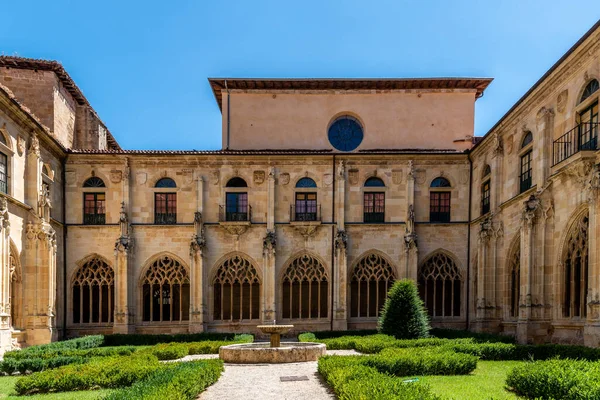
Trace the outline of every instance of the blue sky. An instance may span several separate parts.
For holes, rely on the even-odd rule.
[[[494,81],[476,105],[475,134],[483,135],[545,71],[600,18],[599,0],[580,0],[573,2],[559,0],[437,1],[327,1],[221,1],[209,0],[187,1],[97,1],[6,1],[2,6],[2,23],[0,27],[0,49],[4,54],[58,60],[63,64],[122,146],[129,149],[218,149],[221,145],[221,116],[207,81],[207,77],[420,77],[454,76],[494,77]]]

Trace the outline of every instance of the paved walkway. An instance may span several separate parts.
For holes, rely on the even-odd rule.
[[[305,362],[301,363],[271,364],[225,364],[225,371],[217,382],[200,395],[199,399],[205,400],[316,400],[335,399],[335,396],[325,383],[317,371],[317,362]],[[336,351],[328,351],[327,354],[345,355],[360,354],[352,350],[340,350]]]

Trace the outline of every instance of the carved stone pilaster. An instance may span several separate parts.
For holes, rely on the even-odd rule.
[[[204,227],[202,213],[200,212],[195,212],[194,219],[194,233],[191,240],[190,247],[190,255],[193,256],[198,252],[202,253],[206,246],[206,240]]]
[[[122,253],[127,253],[133,246],[133,242],[130,236],[130,228],[124,202],[122,202],[121,205],[120,218],[119,222],[120,226],[120,236],[117,240],[115,244],[115,254]]]
[[[336,234],[335,241],[335,248],[345,253],[347,249],[348,237],[348,233],[344,230],[338,230]]]
[[[522,215],[522,219],[529,228],[534,224],[536,218],[536,214],[540,206],[540,199],[533,194],[523,203],[524,205]]]
[[[0,230],[6,234],[7,236],[10,232],[10,226],[8,209],[7,202],[6,198],[2,196],[1,198],[0,196]]]
[[[33,154],[37,156],[38,157],[40,157],[40,153],[39,140],[37,137],[37,134],[33,133],[31,137],[28,149],[28,154]]]

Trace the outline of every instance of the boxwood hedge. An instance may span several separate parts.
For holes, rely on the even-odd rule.
[[[186,334],[177,334],[173,335],[163,334],[113,334],[104,336],[104,346],[117,346],[132,345],[136,346],[149,345],[155,345],[161,343],[167,343],[178,342],[182,343],[187,342],[214,341],[229,341],[236,340],[236,337],[244,337],[249,336],[253,338],[253,336],[249,334],[241,335],[230,333],[218,333],[202,332],[204,333]]]
[[[121,389],[114,392],[104,399],[108,400],[165,400],[196,399],[201,392],[207,387],[217,381],[223,370],[223,362],[220,360],[206,360],[201,361],[171,364],[161,368],[147,378],[134,384],[130,387]]]
[[[145,378],[156,371],[162,365],[155,356],[146,353],[134,354],[130,356],[120,356],[93,358],[88,362],[83,364],[72,364],[31,374],[20,378],[16,381],[14,389],[20,395],[38,393],[59,392],[79,390],[86,390],[94,388],[117,388],[129,386],[136,382]]]
[[[325,356],[318,359],[318,371],[332,388],[337,396],[341,400],[385,399],[396,400],[441,400],[441,398],[433,394],[428,386],[420,383],[406,383],[401,379],[380,372],[375,368],[364,364],[363,359],[372,357],[358,356]]]
[[[531,399],[552,399],[569,400],[600,399],[600,363],[580,360],[555,360],[537,361],[518,366],[512,369],[507,376],[506,385],[519,395]]]

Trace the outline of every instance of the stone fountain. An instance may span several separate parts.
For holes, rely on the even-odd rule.
[[[326,349],[325,344],[305,342],[281,342],[281,335],[290,331],[295,326],[291,325],[277,325],[275,320],[273,325],[260,325],[256,327],[263,333],[270,334],[270,344],[260,342],[239,344],[223,346],[219,349],[219,356],[224,362],[231,363],[287,363],[311,361],[316,361],[320,356],[325,355]]]

